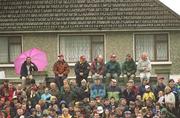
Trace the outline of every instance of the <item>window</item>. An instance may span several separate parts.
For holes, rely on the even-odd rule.
[[[135,34],[135,56],[136,60],[138,60],[140,56],[143,52],[147,52],[151,61],[168,61],[168,34]]]
[[[96,56],[100,54],[100,55],[104,55],[104,36],[102,35],[62,35],[64,36],[60,36],[60,53],[64,54],[66,62],[74,62],[78,61],[80,56],[83,55],[85,55],[87,59],[87,61],[92,61]]]
[[[21,44],[21,37],[19,36],[0,36],[0,63],[4,63],[5,64],[9,63],[13,63],[16,57],[20,54],[22,50],[21,47],[22,49]]]

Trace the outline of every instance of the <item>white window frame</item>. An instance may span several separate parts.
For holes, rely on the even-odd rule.
[[[142,34],[153,34],[151,35],[156,34],[167,34],[168,36],[168,61],[152,61],[151,64],[154,65],[171,65],[172,63],[172,61],[170,59],[170,33],[168,32],[140,32],[138,33],[133,33],[133,58],[135,59],[136,50],[135,47],[135,35]]]

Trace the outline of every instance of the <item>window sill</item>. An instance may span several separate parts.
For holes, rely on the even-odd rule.
[[[14,64],[0,64],[0,67],[14,67]]]
[[[173,63],[170,61],[166,61],[162,62],[151,62],[152,65],[171,65]],[[138,64],[138,62],[135,63]]]

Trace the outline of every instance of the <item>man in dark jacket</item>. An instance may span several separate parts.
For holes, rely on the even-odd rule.
[[[80,85],[81,87],[81,82],[84,78],[87,82],[87,80],[89,74],[90,66],[86,60],[86,57],[84,56],[80,56],[80,60],[75,64],[75,69],[76,81],[79,87]]]
[[[106,63],[106,82],[109,83],[110,82],[110,78],[116,79],[117,80],[121,73],[120,65],[116,60],[116,55],[112,54],[110,57],[110,61]]]
[[[127,54],[125,62],[123,64],[122,68],[123,76],[128,78],[129,80],[130,77],[133,78],[135,77],[135,74],[137,69],[136,64],[131,55],[129,54]]]
[[[68,74],[70,71],[69,66],[64,59],[64,54],[63,56],[62,54],[58,56],[58,61],[55,63],[53,67],[53,71],[55,75],[55,82],[57,86],[59,89],[60,91],[60,89],[63,85],[63,81],[66,77],[67,79]]]
[[[20,74],[20,75],[22,79],[22,86],[25,87],[26,83],[26,79],[32,79],[32,72],[34,71],[38,71],[38,69],[36,65],[32,62],[31,61],[31,57],[27,57],[26,60],[26,62],[25,60],[21,67]]]
[[[120,98],[122,94],[121,89],[118,85],[117,87],[117,80],[115,79],[111,79],[111,82],[108,88],[107,89],[107,96],[109,99],[113,97],[113,99],[114,97],[117,102]]]
[[[134,91],[132,89],[132,84],[128,83],[127,82],[127,87],[123,92],[123,96],[128,102],[131,101],[135,101],[136,95]]]

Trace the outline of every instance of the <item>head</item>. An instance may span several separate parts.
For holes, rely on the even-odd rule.
[[[129,61],[133,60],[132,59],[132,58],[131,54],[127,54],[126,56],[126,60]]]
[[[123,118],[131,118],[131,111],[125,111],[124,114],[125,117]]]
[[[56,83],[52,82],[50,84],[50,88],[52,89],[56,89],[57,87],[56,88]]]
[[[162,84],[164,81],[164,77],[157,77],[158,81],[158,84]]]
[[[18,108],[17,110],[17,114],[20,116],[23,115],[24,112],[22,108]]]
[[[115,79],[111,79],[111,86],[116,86],[117,84],[117,80]]]
[[[147,92],[151,91],[151,89],[149,85],[145,85],[145,88]]]
[[[64,116],[68,116],[69,114],[69,109],[68,108],[64,108],[63,107],[62,112]]]
[[[66,92],[70,92],[70,86],[68,85],[64,85],[64,91]]]
[[[143,52],[141,56],[141,58],[144,62],[145,61],[148,59],[148,54],[145,52]]]
[[[133,84],[127,83],[126,86],[127,86],[127,90],[131,91],[133,86],[131,85]]]
[[[82,87],[83,86],[86,86],[87,83],[85,79],[84,78],[81,82]]]
[[[36,103],[35,108],[38,112],[41,112],[41,106],[38,104],[37,105]]]
[[[82,62],[82,63],[86,61],[86,57],[83,55],[81,56],[80,57],[80,62]]]
[[[171,89],[172,88],[175,86],[175,81],[172,79],[170,79],[168,85]]]
[[[47,86],[45,89],[45,94],[48,94],[49,92],[49,88]]]
[[[27,57],[26,59],[26,63],[29,64],[31,64],[31,57]]]
[[[59,56],[58,54],[58,60],[60,61],[64,61],[64,55],[60,54]]]
[[[112,62],[116,61],[116,55],[114,54],[113,53],[110,57],[110,61],[114,61]]]
[[[164,92],[163,91],[159,91],[158,93],[158,97],[162,97],[164,94]]]
[[[104,62],[103,61],[103,56],[102,55],[98,55],[97,57],[97,61],[100,63]]]
[[[95,84],[98,85],[102,84],[101,83],[101,80],[98,78],[95,79]]]

